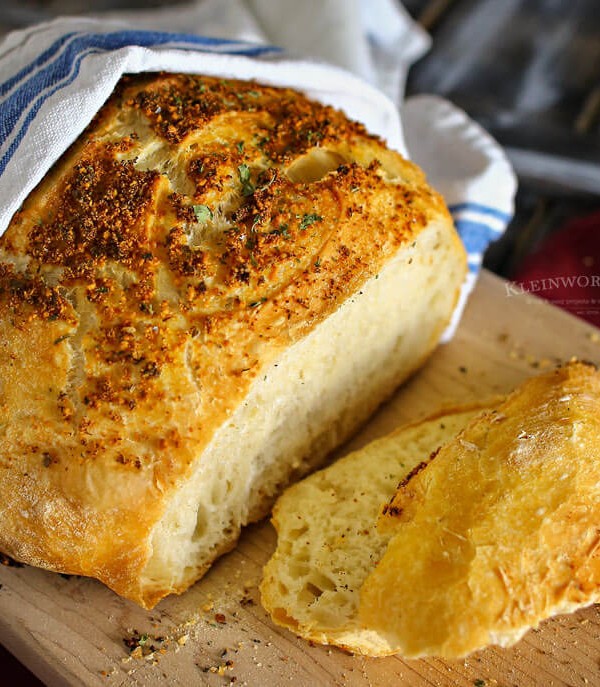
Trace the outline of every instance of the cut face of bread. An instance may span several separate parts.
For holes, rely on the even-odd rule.
[[[576,363],[526,382],[495,409],[474,419],[457,437],[443,447],[427,466],[402,484],[382,515],[381,531],[391,538],[383,558],[362,584],[359,619],[395,651],[409,658],[434,654],[457,658],[489,644],[510,645],[546,617],[571,611],[600,600],[600,374],[588,365]]]
[[[440,335],[439,309],[448,307],[448,295],[442,292],[446,276],[428,273],[404,252],[395,261],[363,285],[360,292],[303,339],[288,349],[255,380],[243,402],[217,432],[186,482],[168,504],[166,512],[152,531],[152,555],[141,576],[145,589],[182,589],[218,554],[234,545],[242,525],[265,516],[284,485],[319,466],[324,458],[370,416],[379,404],[422,362]],[[422,235],[412,249],[430,256],[447,251],[440,228],[433,224]],[[406,302],[408,293],[412,295],[409,308]]]
[[[0,549],[18,560],[61,572],[96,577],[122,595],[149,608],[169,593],[182,592],[205,572],[216,557],[233,546],[243,525],[264,515],[289,481],[306,473],[343,440],[431,353],[452,314],[466,270],[466,257],[442,199],[428,187],[420,170],[344,115],[295,91],[247,82],[180,74],[148,74],[125,77],[91,124],[30,195],[0,240],[0,457]]]
[[[359,620],[359,595],[363,583],[385,552],[391,533],[377,531],[376,522],[383,503],[391,498],[400,482],[442,445],[452,439],[482,408],[470,408],[449,413],[403,428],[339,460],[331,466],[314,474],[287,490],[274,507],[273,521],[278,533],[277,550],[265,568],[261,590],[263,603],[275,622],[310,640],[339,646],[358,653],[382,656],[395,650],[382,633],[368,628]],[[402,564],[396,574],[402,575]]]

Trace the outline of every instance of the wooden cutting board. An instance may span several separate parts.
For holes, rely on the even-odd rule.
[[[49,686],[70,686],[241,685],[253,687],[337,685],[354,687],[443,685],[482,686],[600,685],[600,605],[550,621],[530,633],[512,650],[488,649],[461,661],[356,658],[338,650],[310,644],[273,625],[261,607],[257,590],[262,567],[274,549],[275,535],[270,523],[263,522],[246,530],[236,550],[219,561],[204,579],[181,597],[166,599],[151,613],[121,599],[97,582],[77,577],[67,578],[28,567],[0,567],[0,641]],[[456,336],[450,344],[440,347],[424,369],[400,390],[345,450],[358,447],[403,422],[427,414],[441,406],[507,391],[524,378],[575,356],[600,363],[600,331],[528,295],[515,296],[499,278],[483,273]],[[123,640],[142,635],[142,646],[131,654]]]

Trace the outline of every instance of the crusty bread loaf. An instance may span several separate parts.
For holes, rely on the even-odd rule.
[[[382,559],[362,585],[359,615],[362,623],[383,637],[396,651],[413,658],[432,654],[457,658],[491,643],[506,646],[518,641],[526,631],[548,617],[600,601],[600,373],[591,366],[577,363],[527,381],[494,410],[472,421],[458,437],[444,447],[426,467],[403,483],[382,516],[383,529],[393,536]]]
[[[315,473],[286,490],[274,507],[272,520],[278,535],[276,551],[265,567],[261,586],[262,602],[276,623],[309,640],[339,646],[354,652],[375,656],[393,653],[393,647],[378,633],[361,624],[359,617],[359,591],[364,581],[385,552],[391,533],[377,531],[377,520],[382,504],[393,496],[399,482],[443,444],[451,440],[484,406],[477,406],[448,412],[400,429],[339,460],[331,466]]]
[[[0,401],[4,418],[0,431],[0,549],[20,560],[54,570],[97,577],[120,594],[149,607],[169,593],[184,591],[219,555],[234,545],[242,525],[266,514],[280,488],[315,465],[358,426],[430,354],[452,312],[465,271],[465,256],[443,202],[426,184],[420,171],[344,115],[291,90],[198,76],[155,74],[124,78],[91,125],[28,198],[0,242]]]
[[[526,382],[492,410],[453,413],[396,431],[291,487],[277,502],[272,519],[278,531],[277,549],[265,568],[261,589],[263,602],[274,621],[307,638],[375,657],[395,653],[411,658],[436,655],[455,659],[490,644],[509,646],[546,618],[600,601],[600,374],[592,366],[576,363]],[[388,500],[397,479],[401,482],[394,496]]]

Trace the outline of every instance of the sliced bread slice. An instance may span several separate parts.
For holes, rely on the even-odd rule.
[[[385,655],[395,650],[380,633],[361,626],[358,616],[359,591],[364,581],[384,554],[392,533],[378,532],[377,519],[382,505],[393,496],[399,483],[441,446],[452,438],[488,404],[457,409],[399,429],[338,461],[287,490],[275,505],[272,521],[278,533],[277,549],[265,568],[261,588],[262,602],[276,623],[307,639],[370,655]]]

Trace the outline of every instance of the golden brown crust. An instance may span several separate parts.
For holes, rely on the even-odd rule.
[[[600,374],[591,365],[576,363],[527,381],[494,410],[477,417],[422,469],[403,482],[380,518],[382,527],[395,533],[381,561],[364,583],[361,593],[360,615],[364,625],[388,640],[392,650],[410,658],[434,654],[457,658],[491,643],[507,646],[515,642],[529,629],[553,614],[571,611],[600,599],[600,498]]]
[[[165,502],[260,371],[281,350],[308,333],[380,269],[435,217],[450,223],[442,200],[424,184],[422,173],[338,111],[313,102],[295,91],[200,76],[156,74],[124,78],[87,130],[31,194],[0,241],[0,401],[4,422],[0,430],[0,548],[20,559],[64,572],[94,575],[120,593],[143,603],[154,603],[136,585],[149,554],[147,534],[161,514]]]

